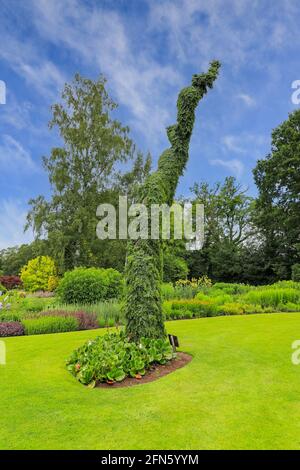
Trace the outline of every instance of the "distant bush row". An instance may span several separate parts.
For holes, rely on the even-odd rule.
[[[70,312],[66,311],[50,311],[42,312],[32,317],[25,318],[20,321],[8,321],[0,323],[0,337],[12,336],[31,335],[66,332],[99,328],[99,323],[95,314],[79,311]]]
[[[200,293],[210,296],[215,296],[221,294],[227,294],[233,296],[239,296],[251,292],[264,292],[268,291],[273,293],[270,295],[275,296],[274,291],[284,289],[292,289],[295,291],[300,291],[300,282],[291,280],[289,281],[280,281],[271,285],[259,286],[255,286],[238,283],[232,283],[218,282],[214,284],[210,284],[208,278],[206,278],[206,282],[201,282],[201,277],[198,281],[197,279],[191,281],[185,280],[178,281],[174,284],[170,283],[163,283],[161,289],[163,300],[184,299],[195,298],[199,292]]]
[[[106,300],[113,298],[118,299],[122,297],[124,286],[121,274],[113,270],[91,268],[87,269],[79,268],[66,274],[59,289],[62,289],[56,298],[27,297],[23,291],[10,291],[0,298],[0,336],[11,336],[15,335],[51,333],[124,325],[124,320],[120,300]],[[201,280],[181,281],[174,286],[170,284],[163,284],[162,289],[163,296],[168,299],[163,302],[163,309],[166,320],[183,319],[224,315],[239,315],[257,313],[288,312],[300,312],[300,282],[290,281],[282,281],[272,285],[256,287],[242,284],[221,283],[211,284],[208,279]]]
[[[203,300],[192,299],[190,300],[176,300],[164,302],[163,309],[166,320],[186,319],[227,315],[238,315],[256,313],[271,313],[275,311],[271,307],[263,308],[259,305],[250,305],[232,302],[229,302],[221,305],[218,300],[211,302]],[[298,305],[298,310],[300,310],[300,305]]]
[[[273,285],[256,287],[242,284],[217,283],[210,287],[201,287],[193,298],[184,298],[178,299],[176,295],[176,286],[173,299],[164,302],[163,307],[166,319],[202,317],[221,315],[238,315],[256,313],[289,312],[300,312],[300,283],[292,281],[281,281]],[[168,292],[170,298],[171,289]]]
[[[21,270],[21,276],[0,276],[0,291],[2,294],[15,288],[23,287],[25,291],[32,293],[40,291],[43,292],[51,292],[55,291],[60,301],[66,304],[77,304],[79,303],[90,304],[109,299],[120,298],[123,293],[124,282],[122,274],[111,268],[107,269],[101,268],[85,268],[81,267],[65,273],[62,279],[59,280],[57,268],[53,259],[48,256],[40,256],[29,261]]]

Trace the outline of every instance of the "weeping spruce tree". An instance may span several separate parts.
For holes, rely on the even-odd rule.
[[[165,331],[162,312],[162,304],[160,288],[162,279],[163,253],[161,240],[154,240],[146,239],[130,240],[128,244],[126,264],[126,289],[125,312],[127,326],[126,331],[132,341],[139,341],[140,337],[165,338]],[[194,75],[190,86],[183,89],[178,96],[177,105],[177,123],[167,128],[167,134],[171,147],[164,151],[158,160],[158,169],[149,176],[139,190],[139,201],[146,205],[150,209],[151,204],[165,204],[172,205],[179,178],[183,174],[189,155],[189,144],[194,124],[196,107],[201,99],[212,86],[217,76],[220,65],[219,61],[212,61],[207,73]]]

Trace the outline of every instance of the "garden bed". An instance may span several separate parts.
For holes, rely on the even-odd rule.
[[[177,352],[177,357],[166,364],[159,364],[155,365],[148,370],[146,374],[139,379],[130,377],[125,378],[122,382],[114,382],[113,384],[103,383],[98,383],[96,387],[103,388],[111,388],[130,387],[147,383],[154,381],[175,371],[183,367],[189,363],[192,359],[191,355],[184,352]]]

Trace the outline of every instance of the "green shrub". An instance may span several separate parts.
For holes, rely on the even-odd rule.
[[[243,304],[235,303],[226,303],[228,304],[221,305],[217,307],[217,310],[220,315],[241,315],[246,313],[245,310],[244,306]]]
[[[115,326],[115,322],[114,318],[108,318],[107,323],[106,327],[107,326],[108,327],[113,327]]]
[[[46,310],[54,306],[56,301],[55,298],[50,298],[24,297],[25,293],[18,291],[14,290],[12,291],[8,291],[7,293],[0,297],[0,303],[2,303],[2,310],[0,306],[0,313],[7,318],[11,318],[12,321],[17,321],[23,318],[28,314],[36,313],[41,311]]]
[[[59,283],[59,279],[58,276],[50,276],[48,280],[47,291],[52,292],[54,292],[56,289]]]
[[[197,279],[193,277],[191,280],[185,279],[181,279],[176,282],[175,287],[175,294],[174,298],[179,299],[193,299],[199,291],[206,293],[211,290],[212,285],[212,281],[205,275]]]
[[[221,294],[215,296],[211,299],[215,305],[224,305],[222,304],[230,303],[234,302],[234,296],[227,294]]]
[[[170,300],[176,298],[176,292],[174,287],[172,283],[171,282],[169,283],[162,283],[161,288],[162,299],[165,300]]]
[[[184,318],[187,319],[192,319],[193,317],[193,312],[189,311],[190,310],[185,310],[184,314]]]
[[[299,263],[292,265],[292,280],[296,282],[300,282],[300,265]]]
[[[25,316],[29,319],[34,319],[44,317],[74,317],[77,321],[78,326],[78,330],[87,330],[99,328],[99,323],[96,314],[84,311],[85,310],[75,310],[71,311],[69,310],[56,309],[52,310],[48,310],[43,312],[35,313]]]
[[[8,322],[13,321],[11,322],[16,322],[21,320],[21,315],[17,313],[14,313],[8,310],[1,310],[0,313],[0,322]]]
[[[113,326],[117,326],[125,324],[124,318],[122,310],[122,304],[116,301],[104,301],[93,304],[60,304],[56,306],[56,309],[68,312],[72,312],[83,311],[87,313],[96,315],[100,327],[106,327],[112,324],[113,320]]]
[[[0,291],[1,295],[5,293],[6,293],[7,290],[4,285],[0,283]]]
[[[164,317],[166,320],[170,318],[171,318],[172,308],[172,301],[164,301],[163,304],[163,308],[162,306]]]
[[[191,300],[185,299],[183,300],[176,300],[172,301],[172,310],[178,310],[180,311],[189,310],[195,313],[199,312],[204,304],[204,302],[192,299]]]
[[[43,311],[41,310],[46,310],[54,306],[56,301],[54,298],[46,298],[46,299],[35,297],[28,297],[20,299],[16,305],[19,305],[19,309],[21,312],[28,313],[37,313]]]
[[[25,290],[32,292],[35,292],[39,290],[46,291],[49,286],[49,279],[57,276],[57,271],[54,260],[47,256],[40,256],[29,261],[21,270],[21,280],[23,283]]]
[[[166,282],[173,282],[179,279],[185,278],[188,274],[189,270],[186,261],[169,250],[165,250],[163,257],[163,280]]]
[[[25,329],[25,335],[32,335],[52,333],[56,333],[73,331],[78,330],[78,321],[73,317],[50,317],[44,316],[44,317],[25,319],[22,322]]]
[[[300,311],[300,283],[293,281],[280,281],[272,285],[256,287],[242,284],[224,283],[216,283],[213,287],[201,289],[196,295],[194,299],[188,299],[184,298],[179,300],[175,299],[163,303],[163,309],[166,319],[188,318],[189,313],[194,317],[221,315],[236,315],[258,313],[270,313],[278,311],[286,312],[291,311]]]
[[[268,288],[268,289],[271,288],[275,289],[280,288],[290,288],[298,290],[300,290],[300,282],[298,282],[291,280],[282,280],[284,281],[279,281],[271,285],[259,287],[259,289]]]
[[[197,293],[195,299],[201,301],[211,301],[211,297],[208,295],[202,292],[198,292],[200,293]]]
[[[218,282],[213,285],[213,290],[222,290],[223,293],[231,295],[243,294],[246,293],[252,289],[253,289],[253,287],[248,285],[236,283],[232,283]]]
[[[245,294],[242,298],[246,303],[254,304],[258,304],[264,307],[272,307],[277,308],[279,304],[285,304],[289,302],[296,303],[300,303],[300,291],[292,288],[281,288],[264,287],[260,288],[257,288]]]
[[[105,301],[107,302],[102,302],[96,305],[96,310],[92,309],[97,315],[98,319],[103,317],[105,326],[109,326],[113,322],[113,326],[126,323],[124,321],[124,319],[122,313],[122,309],[121,304],[116,302],[110,301]]]
[[[205,301],[216,305],[220,305],[224,304],[228,302],[233,302],[233,296],[226,294],[224,294],[222,290],[219,290],[213,293],[216,295],[210,296],[208,295],[201,292],[200,292],[196,295],[196,299],[201,301]]]
[[[117,271],[113,269],[83,268],[77,268],[72,271],[66,272],[57,289],[57,295],[62,303],[71,304],[91,304],[111,298],[116,298],[122,296],[123,284],[122,275]]]
[[[112,268],[107,268],[109,269],[102,269],[102,272],[105,279],[106,277],[107,290],[107,294],[106,299],[116,299],[121,298],[124,292],[124,280],[122,274],[118,271]]]
[[[176,285],[175,288],[175,292],[174,299],[193,299],[197,293],[198,291],[198,287],[194,287],[190,285]]]
[[[170,319],[198,317],[204,317],[216,315],[217,311],[216,304],[210,301],[201,300],[193,299],[184,299],[182,300],[178,300],[168,301],[163,303],[163,311],[166,319]]]
[[[104,318],[100,318],[98,321],[99,325],[99,328],[105,328],[107,326],[105,321]]]
[[[278,311],[283,312],[300,312],[300,304],[292,303],[293,302],[288,302],[285,304],[279,304],[278,307]]]
[[[115,333],[102,336],[86,343],[79,349],[75,350],[67,362],[67,369],[82,383],[86,385],[95,386],[97,382],[107,382],[112,383],[121,381],[128,377],[142,376],[152,364],[164,364],[174,358],[175,356],[169,343],[162,339],[150,339],[142,338],[138,344],[129,341],[123,332],[119,334]]]
[[[264,308],[260,305],[244,304],[240,304],[243,306],[244,312],[248,314],[257,313],[271,313],[274,309],[271,307],[266,307]]]
[[[275,311],[274,307],[263,307],[258,304],[248,304],[238,301],[234,302],[230,301],[233,297],[225,295],[210,298],[202,293],[198,298],[189,300],[185,299],[181,300],[165,301],[163,304],[163,311],[166,319],[168,320],[186,318],[208,317],[220,315],[238,315],[256,313],[271,313]],[[297,311],[295,304],[292,311]],[[289,311],[285,309],[281,309],[281,311]],[[298,304],[298,311],[300,311],[300,307]]]

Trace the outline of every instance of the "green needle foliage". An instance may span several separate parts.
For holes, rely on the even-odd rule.
[[[127,285],[125,307],[125,312],[127,323],[127,333],[132,341],[139,341],[141,337],[163,338],[165,334],[162,311],[162,304],[160,288],[162,276],[162,240],[139,239],[128,242],[126,269],[126,277]],[[185,88],[180,92],[177,103],[177,123],[167,128],[167,134],[171,147],[164,151],[160,157],[157,170],[148,177],[140,189],[139,200],[149,208],[151,204],[172,204],[179,178],[183,174],[189,155],[189,144],[195,119],[195,110],[200,100],[207,92],[208,88],[212,88],[214,82],[217,77],[220,65],[219,61],[213,61],[207,73],[199,74],[193,76],[191,85]]]

